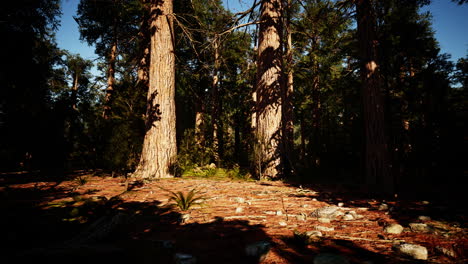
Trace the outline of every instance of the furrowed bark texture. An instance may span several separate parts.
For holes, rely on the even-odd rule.
[[[173,21],[172,17],[173,9],[173,4],[172,0],[159,0],[152,4],[151,11],[153,18],[151,25],[152,34],[151,39],[149,81],[149,87],[147,99],[147,130],[144,140],[142,152],[139,165],[136,172],[136,177],[149,178],[161,178],[172,177],[173,173],[172,169],[175,164],[177,151],[176,142],[175,79],[175,62],[173,32]]]
[[[108,69],[108,74],[107,83],[106,94],[104,104],[104,111],[103,115],[104,119],[108,119],[111,110],[110,103],[113,91],[114,91],[115,77],[115,64],[117,52],[117,44],[115,41],[112,45],[109,56]]]
[[[362,60],[361,65],[362,92],[365,132],[365,162],[366,180],[369,187],[376,191],[384,192],[390,194],[394,192],[394,185],[390,169],[389,153],[388,153],[385,130],[384,109],[384,102],[381,87],[377,58],[377,43],[375,30],[376,24],[371,0],[357,0],[356,5],[358,28],[358,32],[359,46]]]
[[[282,141],[282,79],[282,72],[281,67],[282,53],[280,44],[282,31],[281,24],[282,1],[278,0],[263,0],[261,8],[261,21],[259,34],[258,55],[257,84],[256,99],[257,103],[256,112],[256,134],[259,146],[257,148],[258,153],[256,156],[261,165],[258,172],[261,178],[276,178],[282,175],[282,170],[281,147]]]

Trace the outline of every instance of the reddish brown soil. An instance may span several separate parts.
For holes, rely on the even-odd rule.
[[[311,185],[303,188],[282,182],[255,182],[201,179],[164,179],[147,183],[131,182],[127,186],[122,178],[90,176],[84,172],[61,182],[45,181],[30,175],[0,175],[0,190],[2,217],[1,228],[4,254],[15,263],[25,260],[46,260],[50,263],[95,263],[99,261],[106,263],[172,263],[173,253],[180,252],[191,254],[197,257],[199,263],[257,263],[245,257],[244,249],[247,244],[263,240],[270,241],[273,246],[263,263],[313,263],[313,257],[320,253],[327,252],[343,255],[354,263],[418,263],[397,255],[392,249],[392,244],[399,241],[418,244],[428,248],[430,263],[463,263],[466,259],[466,218],[464,214],[447,207],[421,201],[387,201],[388,206],[393,208],[391,212],[377,210],[382,201],[360,198],[347,190]],[[129,219],[102,239],[90,241],[85,245],[67,248],[67,243],[96,221],[105,216],[111,216],[123,212]],[[207,199],[202,206],[196,206],[185,212],[165,206],[168,202],[168,193],[162,189],[187,192],[193,189],[200,190]],[[343,202],[345,210],[354,210],[365,218],[350,221],[338,220],[325,224],[308,215],[315,209]],[[437,227],[437,232],[418,233],[407,230],[398,235],[385,234],[382,226],[391,223],[398,223],[407,228],[409,222],[417,222],[418,215],[429,215],[433,219],[427,223]],[[335,231],[325,232],[322,240],[306,245],[292,235],[294,231],[305,232],[319,226],[334,227]],[[173,241],[175,248],[169,250],[157,245],[159,240]],[[438,247],[446,248],[457,254],[455,259],[441,253]],[[180,223],[181,214],[190,214],[190,219],[184,223]],[[87,180],[80,182],[79,177]]]

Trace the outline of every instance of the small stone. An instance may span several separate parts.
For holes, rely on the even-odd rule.
[[[211,169],[215,169],[216,167],[217,166],[213,163],[211,163],[211,165],[210,163],[208,167]]]
[[[379,206],[378,210],[383,211],[387,211],[389,208],[387,204],[383,203]]]
[[[431,203],[428,201],[422,201],[421,203],[424,205],[428,205]]]
[[[449,257],[456,258],[457,256],[457,255],[453,250],[439,246],[435,247],[436,250],[441,253]]]
[[[237,207],[235,211],[236,213],[240,213],[243,212],[243,208],[241,207]]]
[[[307,217],[307,214],[303,213],[300,213],[302,214],[296,216],[297,220],[300,221],[306,221]]]
[[[311,214],[312,217],[323,218],[327,218],[331,219],[335,217],[338,211],[338,207],[334,206],[327,206],[320,208],[313,211]]]
[[[265,211],[264,213],[268,215],[274,215],[277,213],[273,211]]]
[[[287,223],[283,221],[280,221],[279,224],[281,226],[287,226]]]
[[[312,201],[317,201],[317,199],[315,198],[313,198]]]
[[[428,216],[420,216],[419,215],[418,220],[423,221],[431,221],[431,218]]]
[[[350,262],[344,257],[343,256],[329,253],[321,253],[314,257],[313,264],[349,264]]]
[[[195,264],[196,262],[196,258],[193,256],[188,254],[180,253],[176,253],[174,257],[174,260],[176,264]]]
[[[308,231],[304,233],[306,234],[304,235],[311,237],[321,237],[324,235],[319,231]]]
[[[246,256],[247,256],[254,259],[259,263],[261,262],[265,259],[271,248],[271,243],[267,241],[260,241],[247,245],[245,248],[245,252]]]
[[[342,202],[338,203],[339,208],[340,207],[343,207],[345,205],[343,204],[345,203]]]
[[[399,234],[403,231],[403,227],[401,225],[397,224],[391,224],[384,227],[384,232],[392,234]]]
[[[427,248],[418,245],[405,243],[406,244],[402,244],[394,246],[394,249],[403,254],[419,260],[427,260],[428,256],[428,253]]]
[[[245,201],[245,199],[241,197],[236,197],[235,196],[234,201],[240,203],[244,203]]]
[[[332,227],[318,226],[314,227],[317,229],[315,230],[326,232],[334,231],[334,228]]]
[[[283,215],[282,211],[281,210],[277,210],[276,213],[276,215],[280,216]]]
[[[190,218],[190,214],[184,214],[180,215],[180,217],[179,222],[184,223],[186,223]]]
[[[353,215],[348,213],[349,214],[345,214],[343,217],[343,220],[347,221],[354,220],[355,219]]]
[[[428,232],[430,231],[430,227],[426,224],[422,223],[410,223],[409,225],[412,231],[415,232]]]
[[[310,206],[307,204],[302,205],[303,208],[308,208]]]
[[[329,223],[332,221],[328,218],[318,218],[318,220],[317,218],[318,222],[323,223]]]

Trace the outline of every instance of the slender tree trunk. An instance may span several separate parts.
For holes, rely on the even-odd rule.
[[[151,6],[151,13],[153,16],[151,26],[152,31],[150,55],[149,82],[149,89],[147,97],[147,115],[146,117],[147,129],[143,144],[143,148],[139,164],[135,173],[137,177],[148,178],[159,178],[172,177],[173,173],[172,169],[176,161],[177,149],[176,145],[175,98],[175,63],[172,14],[173,12],[173,5],[172,0],[166,0],[164,1],[158,1]]]
[[[108,74],[107,83],[106,94],[104,104],[104,111],[103,116],[105,120],[109,117],[111,109],[110,104],[111,99],[115,84],[115,65],[117,53],[117,45],[116,41],[114,41],[111,48],[109,56],[108,69]]]
[[[292,168],[294,160],[294,140],[293,136],[294,132],[293,120],[294,120],[293,104],[292,100],[293,92],[293,64],[292,41],[292,34],[290,25],[291,13],[291,0],[288,0],[286,10],[285,29],[285,33],[287,37],[287,42],[285,48],[285,58],[283,68],[285,85],[284,83],[283,102],[283,128],[284,138],[285,170],[286,168],[285,174],[289,175],[293,173],[293,168]]]
[[[389,153],[387,147],[387,140],[385,132],[384,107],[384,102],[381,89],[381,83],[377,60],[377,43],[375,29],[376,25],[374,13],[371,0],[356,0],[356,4],[359,46],[361,55],[361,64],[362,92],[365,133],[365,157],[366,179],[368,186],[375,191],[383,192],[391,195],[394,191],[394,184],[390,168]]]
[[[257,100],[256,133],[258,144],[256,156],[261,169],[257,172],[260,178],[277,178],[283,175],[283,166],[281,148],[282,140],[282,100],[284,88],[283,88],[281,64],[282,56],[281,46],[282,24],[281,26],[282,0],[263,0],[261,6],[261,21],[259,33],[258,58],[256,93]]]
[[[78,111],[77,106],[77,95],[79,82],[78,84],[79,75],[78,72],[75,72],[73,78],[73,85],[71,89],[71,99],[72,109],[74,112]]]
[[[214,152],[214,156],[215,162],[219,164],[221,156],[220,155],[220,136],[222,136],[219,130],[220,126],[220,102],[218,85],[219,81],[219,67],[220,63],[219,52],[219,39],[216,35],[213,41],[214,61],[214,65],[212,83],[212,111],[211,115],[212,121],[212,136]]]

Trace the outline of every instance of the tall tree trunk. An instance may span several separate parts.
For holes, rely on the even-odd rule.
[[[220,128],[220,102],[218,85],[219,81],[219,67],[220,63],[219,52],[219,39],[216,35],[213,41],[214,61],[214,65],[212,83],[212,111],[211,115],[212,121],[212,136],[214,152],[214,156],[215,162],[219,164],[221,156],[220,149],[220,138],[222,135],[219,130]]]
[[[282,175],[283,171],[282,153],[281,148],[282,140],[282,94],[284,90],[283,86],[281,65],[282,53],[280,44],[282,32],[281,14],[282,12],[282,0],[263,0],[261,6],[261,21],[259,33],[257,78],[256,91],[257,103],[256,112],[256,134],[258,146],[256,156],[258,160],[260,171],[257,172],[260,178],[277,178]]]
[[[135,174],[137,177],[146,178],[159,178],[172,177],[173,173],[172,169],[175,164],[177,151],[176,143],[175,100],[175,63],[173,29],[173,4],[172,0],[154,2],[151,7],[152,20],[151,27],[152,30],[150,56],[149,81],[149,89],[147,97],[147,114],[146,119],[147,129],[143,144],[143,148],[139,164]]]
[[[294,130],[293,121],[294,117],[292,97],[293,95],[293,64],[292,41],[292,33],[290,24],[291,16],[291,0],[288,0],[287,3],[285,19],[285,33],[287,37],[287,42],[285,48],[285,58],[283,67],[284,75],[285,73],[284,80],[285,82],[284,87],[285,91],[283,93],[283,125],[284,140],[285,170],[286,168],[285,174],[289,175],[293,172],[294,152],[294,137],[293,139]]]
[[[78,83],[79,76],[78,71],[74,73],[73,80],[73,85],[71,89],[71,99],[72,109],[74,112],[78,111],[77,106],[77,96],[79,81]]]
[[[106,94],[104,104],[104,111],[103,116],[105,120],[109,117],[111,108],[110,103],[115,84],[115,65],[117,53],[117,45],[116,41],[113,41],[109,56],[108,69],[108,74],[107,83]]]
[[[371,0],[356,0],[359,48],[361,55],[361,66],[362,92],[364,119],[365,133],[365,159],[366,181],[368,185],[372,190],[391,194],[394,192],[394,184],[390,168],[389,153],[387,147],[387,140],[385,131],[384,108],[384,102],[381,89],[381,83],[377,60],[377,43],[375,29],[376,25],[374,13]]]

